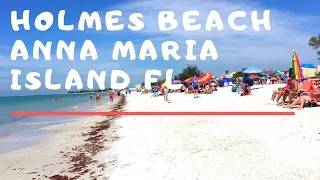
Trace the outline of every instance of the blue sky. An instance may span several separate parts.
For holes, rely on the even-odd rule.
[[[1,83],[0,90],[0,96],[14,95],[60,93],[66,92],[66,90],[50,91],[43,88],[32,92],[22,87],[22,91],[14,91],[10,90],[11,80],[10,69],[22,69],[20,81],[23,86],[26,73],[36,71],[41,73],[41,79],[43,83],[45,69],[53,69],[53,82],[64,84],[69,69],[77,69],[83,78],[84,86],[86,82],[86,74],[92,69],[98,72],[104,70],[109,75],[106,79],[108,88],[111,70],[119,69],[128,73],[131,79],[131,86],[143,81],[145,71],[149,69],[160,69],[164,75],[167,68],[178,72],[188,64],[197,64],[205,72],[209,71],[216,75],[222,75],[225,70],[236,71],[244,67],[253,66],[262,68],[288,69],[291,63],[292,50],[296,49],[301,63],[310,63],[317,64],[316,52],[308,46],[309,37],[320,33],[320,13],[317,8],[320,4],[317,0],[302,1],[294,0],[263,0],[259,1],[221,0],[186,0],[182,1],[160,0],[146,1],[128,0],[124,1],[116,0],[109,1],[93,0],[88,1],[80,0],[74,1],[70,0],[66,1],[59,0],[46,2],[38,0],[24,1],[3,1],[0,10],[1,33],[0,44],[0,79]],[[37,15],[44,11],[49,11],[57,17],[57,13],[62,9],[66,10],[66,23],[73,23],[77,27],[78,20],[82,11],[92,12],[97,10],[103,16],[104,12],[112,10],[122,10],[124,15],[120,22],[126,26],[128,14],[139,12],[144,15],[145,28],[137,33],[126,30],[119,32],[98,31],[93,30],[64,32],[58,30],[56,21],[51,29],[45,32],[40,32],[34,29],[32,22]],[[66,42],[76,41],[76,50],[75,55],[79,57],[79,51],[85,39],[89,39],[93,41],[98,51],[99,59],[95,61],[82,61],[78,59],[74,61],[54,59],[50,61],[29,59],[28,61],[11,61],[10,56],[12,46],[17,38],[24,41],[31,55],[33,42],[38,39],[43,42],[53,41],[53,48],[60,39]],[[207,32],[203,31],[185,32],[180,25],[176,30],[165,33],[159,31],[157,25],[157,13],[163,10],[173,10],[178,18],[182,19],[182,12],[189,10],[196,10],[200,12],[199,22],[205,22],[208,13],[212,10],[216,10],[220,13],[225,29],[219,32]],[[196,40],[199,45],[194,54],[199,54],[201,45],[207,39],[214,41],[220,58],[215,61],[210,60],[202,61],[171,60],[167,61],[162,60],[160,46],[163,41],[176,41],[180,46],[179,54],[184,57],[186,49],[184,42],[189,39]],[[236,10],[243,10],[249,13],[256,9],[261,16],[265,9],[271,9],[271,31],[254,32],[250,25],[250,17],[242,21],[248,25],[248,30],[237,32],[228,28],[227,15]],[[157,50],[159,59],[152,61],[148,59],[144,61],[123,59],[116,61],[112,60],[112,52],[115,41],[133,41],[138,50],[145,39],[153,40]],[[11,27],[10,16],[11,10],[17,10],[20,17],[25,9],[30,10],[31,30],[14,32]],[[183,22],[178,19],[179,23]]]

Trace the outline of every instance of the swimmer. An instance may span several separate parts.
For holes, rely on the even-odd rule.
[[[64,100],[61,98],[58,98],[54,99],[54,101],[62,102]]]

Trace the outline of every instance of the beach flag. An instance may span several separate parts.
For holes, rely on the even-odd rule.
[[[293,51],[292,66],[293,72],[295,75],[296,79],[298,79],[298,80],[303,78],[302,70],[300,64],[296,51]]]

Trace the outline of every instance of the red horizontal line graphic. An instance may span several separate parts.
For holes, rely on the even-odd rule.
[[[11,116],[294,116],[296,112],[10,112]]]

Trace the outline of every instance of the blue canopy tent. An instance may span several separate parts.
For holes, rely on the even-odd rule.
[[[312,69],[318,68],[314,65],[312,64],[303,64],[302,63],[301,68],[306,68],[307,72],[307,76],[308,74],[309,68]]]
[[[315,65],[311,64],[303,64],[302,63],[301,68],[317,68]]]
[[[231,86],[233,84],[231,79],[229,78],[223,78],[220,83],[219,86],[222,87]]]

